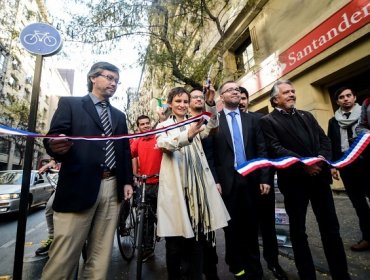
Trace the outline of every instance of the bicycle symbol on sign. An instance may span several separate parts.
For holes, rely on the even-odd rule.
[[[25,36],[24,37],[24,42],[29,45],[33,45],[37,43],[38,42],[42,42],[47,46],[51,47],[56,45],[57,43],[57,39],[53,36],[49,35],[49,31],[44,33],[37,30],[34,30],[34,34],[28,34]]]

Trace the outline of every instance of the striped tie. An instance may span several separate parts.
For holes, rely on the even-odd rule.
[[[100,116],[105,135],[107,136],[111,136],[112,134],[112,129],[109,118],[107,109],[108,103],[107,101],[102,101],[98,104],[102,107],[102,111],[101,116]],[[114,148],[112,140],[107,140],[106,143],[106,149],[105,162],[106,166],[110,169],[114,168],[116,163],[115,158]]]

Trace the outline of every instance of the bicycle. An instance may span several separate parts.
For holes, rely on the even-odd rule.
[[[33,34],[28,34],[25,36],[24,37],[24,42],[29,45],[33,45],[39,42],[41,42],[45,44],[46,46],[51,47],[55,46],[57,43],[57,39],[53,36],[51,35],[47,32],[44,33],[40,31],[36,30],[35,29]]]
[[[145,243],[144,245],[144,240],[149,240],[150,235],[149,231],[150,225],[148,218],[150,214],[156,216],[150,204],[146,199],[146,183],[147,179],[158,177],[158,173],[153,175],[134,176],[138,179],[140,185],[142,186],[141,190],[138,188],[141,193],[136,202],[134,198],[127,202],[122,203],[120,210],[118,224],[116,234],[117,232],[117,240],[122,257],[127,261],[131,261],[134,256],[135,250],[137,250],[137,258],[136,279],[141,279],[142,272],[143,254]],[[154,236],[153,245],[153,250],[154,250],[156,239]]]

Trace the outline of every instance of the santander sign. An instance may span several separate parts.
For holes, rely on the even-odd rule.
[[[241,84],[247,88],[251,95],[254,93],[278,79],[282,76],[288,73],[319,54],[370,22],[370,0],[353,0],[339,10],[289,48],[278,55],[273,54],[261,63],[261,68],[255,75],[248,75],[240,80]]]

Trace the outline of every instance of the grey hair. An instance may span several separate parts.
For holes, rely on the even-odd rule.
[[[98,62],[94,64],[93,64],[87,75],[87,83],[88,91],[91,92],[93,88],[93,84],[91,80],[92,77],[96,77],[100,75],[103,70],[107,70],[112,72],[119,73],[119,68],[112,64],[107,62]]]
[[[276,81],[272,88],[270,92],[270,102],[272,107],[276,107],[276,104],[273,102],[276,97],[279,93],[280,90],[278,86],[282,84],[287,84],[292,85],[292,82],[289,80],[280,80]]]

